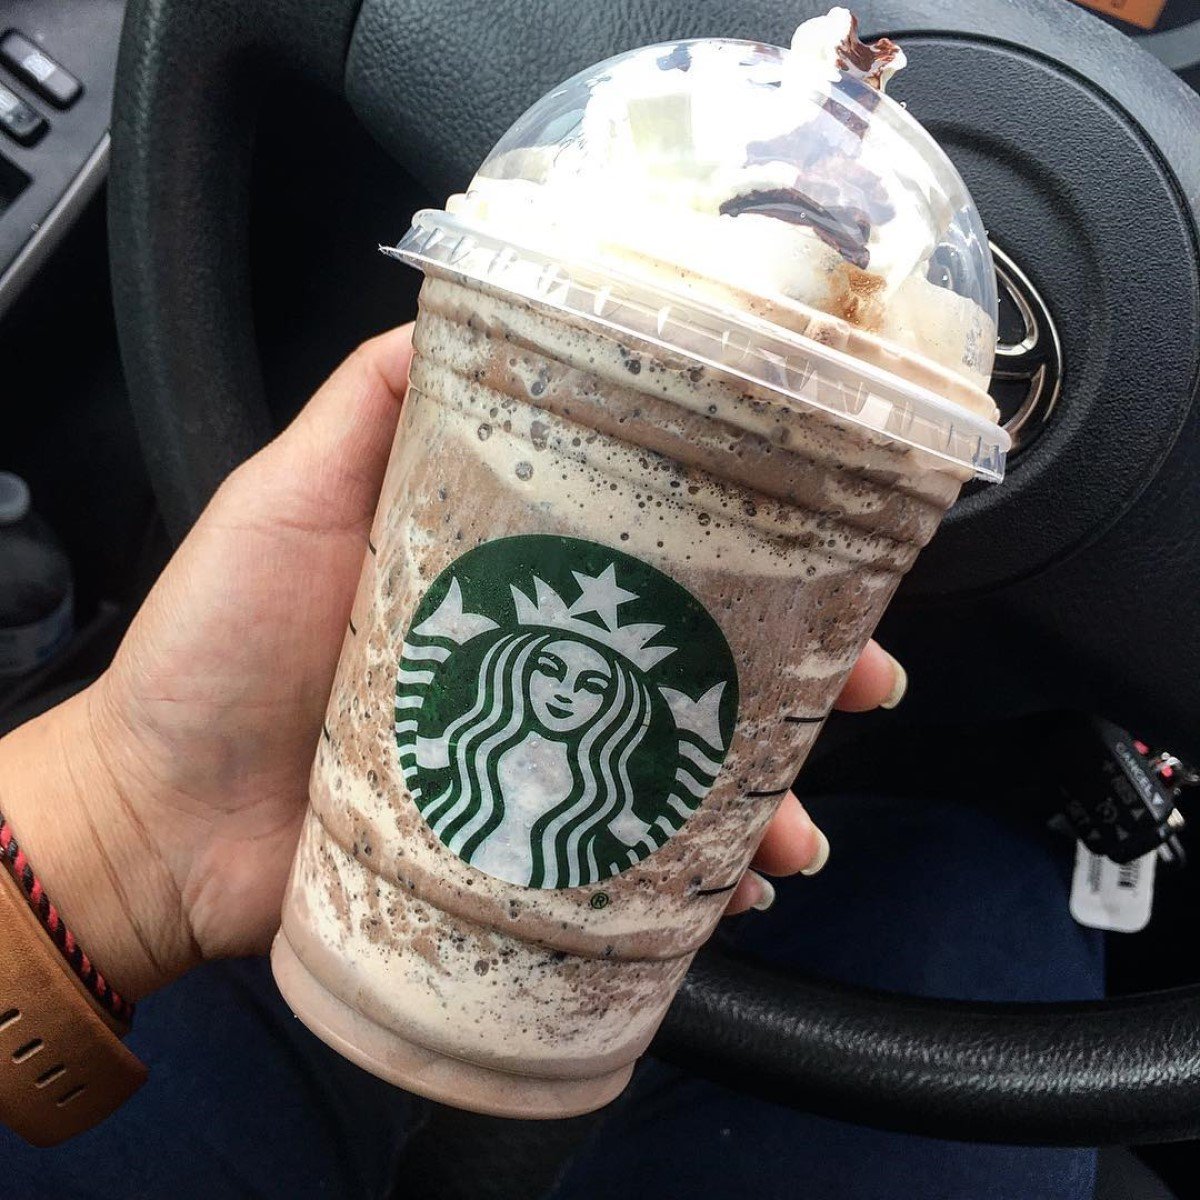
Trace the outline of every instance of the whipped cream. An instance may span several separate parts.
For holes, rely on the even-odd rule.
[[[859,41],[857,18],[844,7],[834,7],[826,14],[808,20],[798,27],[791,41],[791,61],[799,69],[806,69],[834,83],[841,73],[854,74],[883,92],[892,76],[907,65],[907,59],[902,50],[886,37],[868,45]]]
[[[905,56],[887,39],[864,47],[848,10],[836,9],[797,28],[790,50],[744,42],[705,40],[645,48],[603,63],[552,91],[506,133],[464,194],[452,197],[446,209],[467,224],[552,256],[566,266],[585,265],[648,279],[675,292],[753,308],[802,332],[811,331],[813,314],[825,314],[983,386],[991,370],[995,300],[986,240],[964,186],[942,151],[911,116],[882,91]]]

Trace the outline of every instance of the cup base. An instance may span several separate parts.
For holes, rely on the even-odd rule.
[[[583,1080],[546,1079],[494,1070],[447,1056],[407,1039],[365,1016],[332,993],[304,964],[281,929],[272,945],[271,962],[275,981],[290,1008],[309,1030],[347,1059],[385,1081],[432,1100],[486,1115],[523,1119],[550,1119],[571,1117],[598,1110],[620,1095],[632,1075],[633,1063],[600,1077]]]

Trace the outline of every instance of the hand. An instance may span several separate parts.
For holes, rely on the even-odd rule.
[[[767,829],[748,870],[732,895],[725,914],[733,915],[751,908],[766,909],[774,902],[775,889],[763,875],[787,876],[797,873],[813,875],[823,869],[830,855],[829,842],[822,831],[816,827],[795,795],[788,792]],[[907,675],[903,667],[872,639],[867,645],[851,673],[834,707],[845,712],[865,712],[879,707],[894,708],[903,697],[907,687]]]
[[[0,742],[0,804],[70,927],[119,989],[134,998],[175,978],[200,960],[265,952],[274,930],[306,800],[307,778],[407,380],[411,330],[405,327],[365,343],[343,364],[283,434],[229,477],[172,559],[139,613],[111,667],[92,688]],[[773,875],[820,869],[829,846],[790,794],[761,843],[754,865]],[[902,671],[872,643],[851,676],[840,705],[855,711],[874,707],[902,691]],[[730,911],[762,903],[764,880],[750,872],[733,895]]]

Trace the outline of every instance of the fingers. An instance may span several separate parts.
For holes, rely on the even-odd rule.
[[[824,838],[794,794],[788,792],[772,819],[752,860],[752,866],[770,875],[787,876],[808,869],[818,857],[824,843],[826,857],[828,852]]]
[[[754,908],[765,911],[775,899],[774,887],[759,871],[776,877],[797,874],[814,875],[824,867],[830,855],[830,845],[825,835],[813,822],[794,794],[789,791],[771,821],[752,860],[753,869],[746,872],[731,895],[725,914],[732,915]],[[903,697],[907,687],[907,676],[904,668],[872,639],[867,645],[848,678],[834,707],[844,711],[861,712],[881,707],[894,708]]]
[[[748,870],[743,876],[733,893],[725,911],[726,916],[736,915],[749,909],[764,911],[771,907],[775,899],[775,889],[771,882],[753,870]]]
[[[734,915],[751,908],[762,911],[769,908],[775,897],[774,886],[760,872],[775,876],[785,876],[797,873],[813,876],[824,867],[830,855],[830,844],[823,832],[817,828],[794,794],[789,791],[771,822],[752,861],[753,870],[747,871],[732,894],[725,915]]]
[[[890,709],[900,703],[907,689],[907,675],[903,667],[872,639],[867,645],[848,678],[834,707],[845,712],[864,712],[879,707]]]

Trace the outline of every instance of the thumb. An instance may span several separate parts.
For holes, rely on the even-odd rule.
[[[280,435],[236,472],[262,502],[260,511],[274,519],[327,530],[353,529],[368,524],[374,511],[406,391],[412,351],[410,324],[365,341],[342,363]]]

